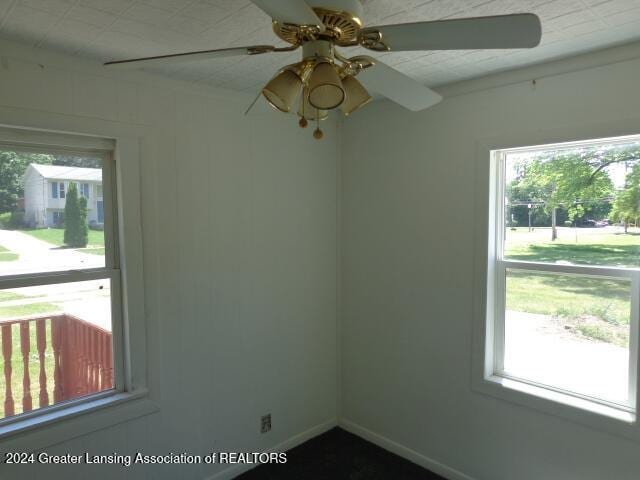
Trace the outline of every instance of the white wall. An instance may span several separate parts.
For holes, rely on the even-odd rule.
[[[213,451],[263,451],[315,428],[315,433],[336,423],[336,285],[337,137],[335,125],[327,125],[325,140],[317,143],[308,131],[299,131],[295,117],[267,114],[245,117],[241,114],[252,98],[133,74],[113,74],[96,65],[2,41],[0,73],[0,108],[4,118],[15,118],[17,123],[62,113],[71,123],[99,119],[124,130],[143,131],[141,189],[149,380],[152,398],[161,407],[158,413],[52,446],[49,452],[131,453],[140,450],[152,454],[186,451],[203,454]],[[224,466],[136,468],[124,472],[117,467],[59,467],[33,466],[11,468],[1,465],[1,479],[152,478],[204,479],[223,470]],[[259,434],[260,415],[273,414],[273,430],[266,435]]]
[[[342,424],[420,462],[437,467],[436,461],[449,467],[439,469],[451,478],[473,478],[479,480],[636,480],[640,469],[640,446],[628,440],[479,394],[471,390],[473,300],[474,296],[474,217],[477,201],[475,171],[477,146],[487,139],[498,137],[526,139],[563,132],[587,138],[610,133],[613,124],[640,133],[639,59],[540,79],[535,86],[527,82],[452,97],[430,110],[415,115],[388,103],[376,103],[344,122],[342,161],[342,291],[341,300]]]
[[[637,84],[639,60],[542,79],[535,88],[524,83],[451,98],[427,112],[412,114],[386,103],[376,103],[344,122],[341,153],[334,127],[320,144],[297,128],[293,119],[277,115],[241,116],[247,97],[136,75],[115,75],[79,60],[1,42],[4,61],[0,63],[0,113],[32,121],[52,113],[78,121],[99,119],[122,128],[143,129],[141,191],[150,388],[160,412],[52,446],[51,453],[168,452],[261,451],[315,428],[314,433],[332,424],[336,414],[336,371],[340,379],[340,405],[343,424],[421,462],[427,457],[480,480],[633,480],[640,469],[638,444],[478,394],[471,391],[471,362],[474,241],[471,227],[476,203],[474,169],[477,142],[487,137],[566,129],[597,136],[601,124],[624,121],[640,128]],[[220,467],[134,468],[123,473],[118,467],[7,467],[2,465],[0,475],[4,479],[69,478],[202,479],[220,472]],[[336,331],[336,258],[338,251],[336,215],[340,220],[342,330]],[[271,411],[275,429],[265,436],[258,433],[259,416]],[[342,170],[339,176],[336,159],[342,156]]]

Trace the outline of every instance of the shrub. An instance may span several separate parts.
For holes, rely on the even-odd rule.
[[[79,226],[79,234],[78,238],[80,246],[85,247],[88,243],[88,230],[87,217],[88,213],[87,208],[87,200],[84,196],[79,199],[79,215],[80,219]]]
[[[15,212],[11,212],[10,221],[10,228],[15,229],[17,229],[23,227],[25,222],[25,213],[22,211],[13,211]]]
[[[25,224],[24,218],[25,214],[21,211],[13,211],[0,214],[0,228],[12,230],[22,228]]]
[[[9,228],[9,224],[11,216],[11,212],[7,212],[0,214],[0,228],[7,229]]]
[[[65,207],[65,219],[64,242],[68,246],[76,248],[81,248],[86,247],[88,240],[87,213],[87,203],[84,197],[79,199],[76,184],[72,182],[69,186],[66,196]]]

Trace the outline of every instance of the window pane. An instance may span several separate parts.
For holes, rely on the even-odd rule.
[[[103,159],[89,154],[85,156],[50,153],[38,153],[0,150],[0,275],[7,275],[64,270],[105,267],[104,228],[104,208],[103,199],[91,194],[92,186],[95,192],[102,189]]]
[[[508,259],[553,263],[640,267],[640,142],[553,149],[531,152],[507,152],[505,162],[505,244],[504,257]]]
[[[19,414],[29,410],[50,405],[113,388],[112,329],[110,279],[99,280],[0,290],[0,331],[2,338],[2,369],[4,373],[0,379],[0,418]],[[26,395],[23,385],[25,378],[29,381],[30,387]],[[5,377],[7,360],[10,379],[9,386]],[[24,366],[25,358],[28,366],[26,378]]]
[[[628,401],[630,314],[630,281],[525,271],[508,268],[506,282],[505,346],[504,371],[514,376],[557,388],[622,404]]]

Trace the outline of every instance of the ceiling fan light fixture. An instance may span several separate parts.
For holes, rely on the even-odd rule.
[[[315,66],[309,79],[309,89],[308,100],[312,107],[321,110],[330,110],[339,107],[343,102],[345,98],[345,92],[339,75],[334,65],[327,61],[320,61]]]
[[[325,110],[320,110],[315,107],[309,103],[309,90],[305,86],[303,92],[298,111],[298,116],[307,120],[307,121],[311,121],[324,120],[329,117],[329,112]]]
[[[346,95],[344,101],[340,107],[342,112],[347,116],[369,103],[372,99],[372,97],[362,84],[362,83],[353,76],[349,75],[342,79],[343,87]]]
[[[279,111],[287,113],[291,111],[302,88],[303,82],[300,75],[294,65],[281,70],[276,76],[272,78],[262,90],[262,93],[270,105]]]
[[[311,121],[319,123],[313,137],[320,139],[323,135],[319,127],[320,121],[328,117],[330,110],[340,108],[344,115],[349,115],[372,100],[371,96],[355,76],[380,95],[412,111],[419,111],[431,107],[443,99],[438,93],[391,67],[369,56],[359,55],[350,58],[341,54],[335,47],[362,47],[375,51],[409,52],[417,51],[533,48],[540,43],[542,32],[541,20],[535,14],[524,13],[369,26],[362,23],[363,0],[249,0],[271,17],[274,33],[288,44],[284,46],[259,45],[195,51],[107,62],[110,67],[132,67],[162,65],[220,58],[290,52],[302,48],[302,61],[282,68],[258,94],[245,113],[249,113],[262,94],[273,108],[287,114],[299,105],[298,114],[299,125],[305,129]]]

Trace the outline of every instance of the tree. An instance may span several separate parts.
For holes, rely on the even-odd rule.
[[[70,166],[84,168],[102,168],[102,159],[95,157],[86,157],[74,155],[65,155],[57,154],[53,160],[52,165],[63,166]]]
[[[625,183],[625,187],[617,193],[614,203],[612,214],[614,221],[622,221],[624,224],[626,234],[628,230],[628,224],[632,222],[637,223],[637,219],[640,218],[640,164],[635,164],[626,176]]]
[[[18,199],[24,195],[24,187],[23,178],[26,170],[30,163],[47,164],[52,164],[54,157],[50,155],[42,154],[25,153],[9,151],[0,151],[0,213],[11,212],[16,209]]]
[[[536,198],[535,191],[531,185],[524,182],[524,176],[520,175],[506,186],[506,195],[509,200],[507,215],[514,219],[514,226],[529,226],[529,216],[531,213],[531,226],[541,226],[548,225],[550,221],[550,217],[544,210],[544,205],[537,204],[534,199]]]
[[[78,238],[79,242],[78,242],[81,247],[85,247],[88,243],[88,233],[87,214],[88,216],[87,199],[82,195],[79,200],[79,206],[80,226]]]
[[[614,192],[613,183],[604,169],[597,169],[583,154],[581,150],[549,152],[537,156],[527,163],[519,180],[523,189],[530,195],[532,201],[544,204],[544,209],[551,217],[552,234],[551,240],[557,239],[558,209],[563,208],[567,210],[568,220],[572,223],[585,212],[585,207],[612,196]],[[606,161],[600,158],[599,162]]]
[[[75,248],[86,247],[88,240],[88,233],[86,221],[87,215],[87,206],[86,199],[82,198],[78,199],[78,192],[75,182],[70,182],[66,195],[65,210],[65,219],[64,242],[67,245]]]

